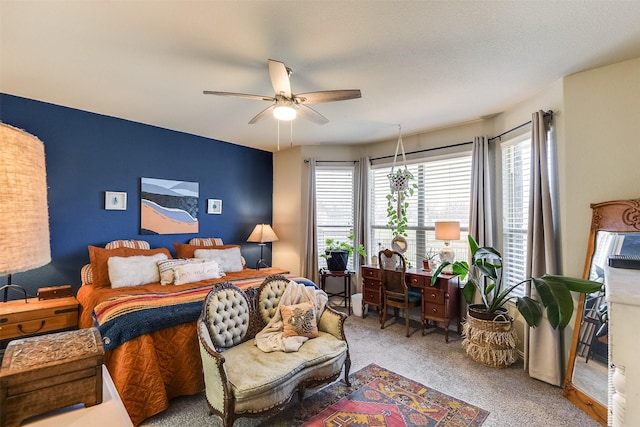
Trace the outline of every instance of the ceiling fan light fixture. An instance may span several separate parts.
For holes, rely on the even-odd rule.
[[[296,114],[296,109],[289,105],[277,105],[273,111],[274,116],[277,120],[284,121],[290,121],[296,118],[297,112]]]

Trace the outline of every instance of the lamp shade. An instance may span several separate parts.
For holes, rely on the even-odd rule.
[[[436,221],[435,224],[435,239],[448,241],[453,240],[460,240],[460,225],[459,221]]]
[[[280,240],[279,239],[269,224],[257,224],[247,240],[249,242],[266,243]]]
[[[45,161],[44,145],[39,139],[19,129],[0,123],[0,255],[0,275],[6,275],[25,271],[45,265],[51,261]]]

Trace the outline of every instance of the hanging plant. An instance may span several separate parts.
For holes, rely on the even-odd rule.
[[[387,200],[387,213],[388,221],[387,226],[391,229],[393,236],[402,236],[407,237],[407,233],[408,223],[406,213],[409,204],[405,199],[413,194],[418,185],[410,182],[414,179],[413,174],[407,169],[405,154],[401,134],[401,129],[399,125],[399,136],[391,172],[387,175],[390,185],[390,193],[386,196]],[[398,153],[400,149],[404,166],[395,170]]]
[[[388,221],[387,225],[391,230],[394,236],[407,236],[408,221],[406,213],[409,203],[405,200],[412,195],[417,187],[416,183],[409,182],[413,179],[413,175],[406,169],[400,169],[393,175],[402,179],[406,184],[402,190],[394,190],[392,186],[390,193],[386,196],[387,200],[387,213]]]

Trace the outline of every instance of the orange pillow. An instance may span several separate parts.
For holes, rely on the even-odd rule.
[[[283,321],[283,337],[300,336],[313,338],[319,335],[312,302],[307,302],[289,306],[281,306],[280,308]]]
[[[175,250],[176,248],[177,258],[194,258],[195,256],[194,252],[199,249],[223,249],[235,247],[240,247],[240,245],[233,245],[231,244],[218,246],[214,246],[194,245],[178,243],[173,243]]]
[[[96,287],[107,287],[111,285],[108,272],[108,259],[114,256],[123,257],[136,256],[140,255],[144,256],[148,256],[162,253],[167,255],[168,259],[172,258],[170,251],[166,248],[148,249],[119,248],[115,249],[106,249],[93,246],[88,246],[90,261],[93,272],[93,285]]]

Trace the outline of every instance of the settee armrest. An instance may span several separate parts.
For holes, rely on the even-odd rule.
[[[346,314],[339,312],[327,305],[326,305],[318,324],[318,330],[329,333],[338,339],[346,341],[346,338],[344,332],[344,321],[348,318]]]
[[[230,385],[227,379],[226,372],[224,366],[225,359],[223,355],[216,350],[210,338],[209,333],[201,317],[197,323],[197,330],[205,383],[205,392],[211,409],[222,415],[225,411],[225,402],[231,394]]]

